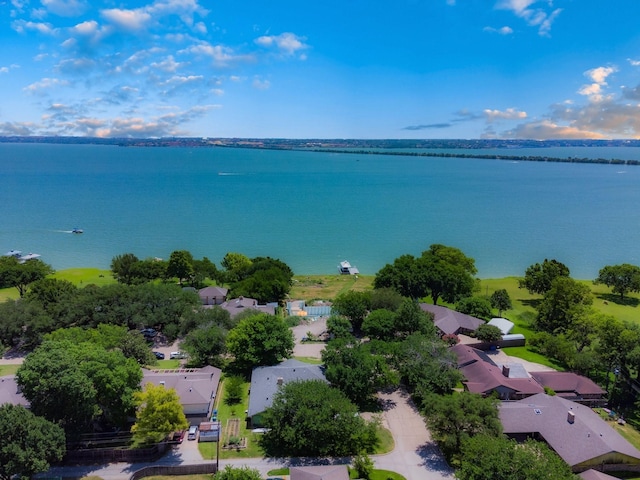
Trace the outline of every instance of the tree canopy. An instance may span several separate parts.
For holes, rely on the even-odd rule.
[[[156,385],[148,383],[143,391],[134,392],[134,400],[136,407],[136,421],[131,429],[135,445],[142,445],[160,442],[172,432],[186,429],[189,425],[182,408],[179,397],[174,388],[167,389],[162,385]]]
[[[538,306],[538,312],[535,324],[538,329],[544,331],[551,333],[564,333],[569,330],[575,319],[583,314],[586,308],[592,304],[592,297],[591,292],[588,286],[565,276],[560,276],[553,280],[550,289],[546,291],[542,300]]]
[[[266,410],[263,419],[268,430],[262,437],[261,444],[267,456],[305,457],[336,456],[344,456],[362,453],[372,452],[377,442],[377,423],[365,421],[358,413],[356,406],[340,391],[319,380],[287,383],[277,393],[270,408]]]
[[[524,278],[519,281],[519,288],[526,288],[532,294],[544,294],[550,289],[554,280],[558,277],[569,277],[570,273],[569,268],[562,263],[554,259],[551,260],[545,259],[542,264],[538,263],[529,266],[525,272]]]
[[[624,301],[624,297],[627,293],[634,292],[640,292],[640,267],[629,264],[606,266],[601,269],[598,276],[593,282],[597,284],[600,283],[612,288],[613,292],[620,295],[620,299]]]
[[[242,319],[238,325],[231,330],[227,336],[226,342],[227,350],[234,358],[234,365],[240,370],[246,372],[257,366],[274,365],[291,356],[294,346],[294,339],[293,334],[282,318],[262,313],[258,313]]]
[[[287,296],[291,288],[293,276],[292,270],[281,260],[268,257],[257,257],[250,260],[248,264],[243,262],[242,257],[237,257],[238,266],[234,266],[232,270],[227,272],[227,277],[235,279],[230,285],[231,295],[236,297],[241,296],[255,299],[262,303],[275,302],[282,303]]]
[[[341,315],[347,318],[351,322],[353,329],[360,330],[361,326],[371,307],[371,293],[350,290],[339,295],[334,299],[332,307],[332,313],[336,315]]]
[[[52,267],[38,259],[30,259],[25,261],[21,261],[12,256],[0,256],[0,288],[14,287],[18,290],[20,297],[24,297],[30,284],[44,278],[53,272]]]
[[[225,468],[217,472],[214,476],[214,480],[262,480],[262,476],[258,470],[245,465],[237,467],[230,465],[226,465]]]
[[[493,325],[486,324],[482,324],[477,328],[476,332],[476,336],[480,341],[485,342],[495,342],[501,340],[502,336],[502,331],[497,326]]]
[[[65,444],[65,435],[63,429],[42,417],[37,416],[23,407],[6,403],[0,406],[0,465],[0,480],[11,480],[17,475],[21,478],[31,478],[34,474],[48,470],[51,462],[61,461],[66,451]]]
[[[501,318],[503,310],[508,310],[512,308],[512,304],[511,299],[506,289],[501,289],[494,291],[490,298],[491,307],[496,309],[500,312],[498,314]]]
[[[194,269],[193,265],[194,259],[190,252],[184,250],[180,250],[171,252],[166,271],[167,277],[177,277],[181,286],[184,280],[190,280],[194,273]]]
[[[68,432],[83,432],[93,420],[101,420],[108,425],[121,426],[134,411],[133,392],[137,391],[142,377],[141,369],[134,359],[127,359],[119,350],[107,351],[101,346],[89,342],[77,343],[66,341],[46,341],[26,357],[16,374],[16,379],[31,406],[31,411],[59,424]]]

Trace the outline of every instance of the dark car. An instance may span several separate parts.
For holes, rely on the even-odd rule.
[[[145,339],[150,340],[151,340],[156,337],[158,333],[155,329],[151,328],[145,328],[141,330],[140,331],[145,338]]]
[[[180,430],[182,431],[178,431],[174,432],[173,437],[173,441],[175,442],[182,443],[185,435],[186,430]]]
[[[164,360],[165,358],[165,354],[161,352],[155,351],[153,353],[158,360]]]

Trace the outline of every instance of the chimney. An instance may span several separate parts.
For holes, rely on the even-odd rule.
[[[506,365],[503,365],[502,368],[502,372],[503,376],[507,377],[508,379],[510,371],[510,367]]]
[[[283,385],[284,382],[283,377],[278,377],[277,380],[277,385],[279,386]]]
[[[574,424],[575,420],[575,414],[573,411],[569,411],[568,413],[567,420],[569,424]]]

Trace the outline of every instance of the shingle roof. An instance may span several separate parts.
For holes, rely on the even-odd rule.
[[[142,385],[149,383],[156,385],[164,384],[165,388],[174,388],[179,395],[182,405],[194,405],[208,403],[215,395],[221,375],[221,370],[211,366],[198,369],[166,370],[149,370],[143,369],[143,376]]]
[[[434,323],[438,329],[442,331],[445,334],[455,334],[461,329],[472,331],[474,331],[481,325],[485,323],[483,320],[450,309],[442,306],[430,304],[421,303],[420,306],[423,311],[426,311],[434,314]]]
[[[554,390],[558,394],[565,392],[575,393],[577,395],[602,395],[607,392],[588,378],[571,372],[560,372],[542,371],[540,372],[530,372],[531,376],[539,383]]]
[[[229,289],[221,287],[215,286],[209,286],[199,290],[198,293],[200,297],[226,297]]]
[[[602,472],[595,470],[591,469],[583,472],[578,475],[584,480],[618,480],[617,477],[614,477]]]
[[[290,359],[274,366],[268,366],[258,367],[253,370],[251,378],[250,396],[249,400],[248,415],[250,417],[264,411],[271,406],[273,399],[279,388],[278,381],[281,377],[283,384],[290,383],[295,381],[320,380],[327,382],[322,369],[319,365],[313,365],[304,363],[294,359]]]
[[[348,470],[346,465],[325,465],[321,466],[301,467],[290,467],[290,476],[291,480],[348,480],[349,478]]]
[[[516,402],[504,402],[499,405],[499,413],[505,434],[526,434],[539,433],[554,451],[571,467],[611,453],[617,453],[623,456],[631,463],[640,463],[640,452],[635,448],[588,407],[556,396],[551,396],[541,393]],[[575,415],[573,424],[568,421],[569,411]]]
[[[239,314],[239,313],[248,309],[252,309],[257,311],[274,315],[275,313],[275,308],[269,305],[259,305],[256,299],[242,297],[231,299],[221,304],[220,307],[228,311],[232,317]]]

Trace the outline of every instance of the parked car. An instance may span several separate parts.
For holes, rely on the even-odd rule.
[[[151,328],[145,328],[141,330],[142,335],[148,340],[153,340],[153,339],[158,333],[155,329]]]
[[[164,360],[165,358],[165,354],[161,352],[157,351],[153,351],[153,353],[158,360]]]
[[[196,440],[197,438],[198,430],[198,426],[193,425],[189,427],[188,434],[187,436],[188,440]]]
[[[170,359],[182,359],[186,358],[186,354],[183,352],[180,351],[170,352]]]
[[[182,443],[186,432],[185,430],[182,430],[174,432],[173,437],[173,441],[175,442]]]

